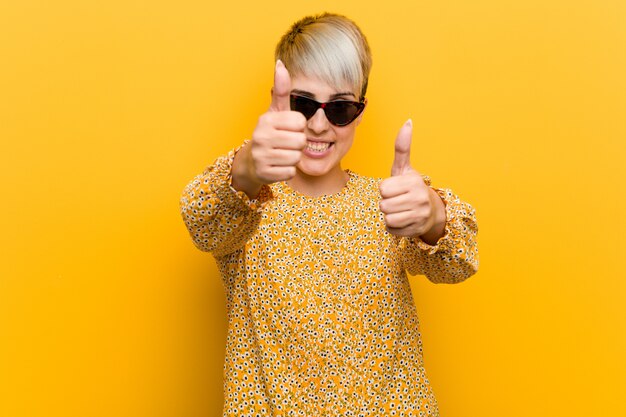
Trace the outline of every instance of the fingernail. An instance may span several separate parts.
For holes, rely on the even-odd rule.
[[[405,124],[410,127],[412,127],[412,120],[410,117]]]

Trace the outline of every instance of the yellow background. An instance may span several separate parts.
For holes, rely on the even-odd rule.
[[[303,15],[328,10],[349,15],[366,31],[374,53],[368,108],[344,167],[372,176],[389,175],[396,132],[408,116],[414,119],[413,167],[431,176],[435,186],[451,188],[478,210],[481,263],[480,272],[462,285],[437,286],[418,276],[411,281],[422,324],[426,366],[444,416],[626,416],[626,265],[624,261],[626,144],[626,3],[622,0],[331,1],[215,2],[195,0],[19,1],[0,4],[0,417],[43,416],[189,417],[219,415],[226,325],[223,288],[212,256],[195,250],[178,213],[178,199],[185,184],[215,158],[248,137],[269,102],[275,43],[292,22]]]

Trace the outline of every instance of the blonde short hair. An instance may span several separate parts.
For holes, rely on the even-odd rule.
[[[283,36],[276,47],[275,54],[275,59],[280,59],[293,76],[301,75],[317,77],[337,89],[343,88],[346,84],[351,87],[353,92],[359,93],[361,101],[365,96],[369,75],[372,63],[371,52],[365,36],[354,22],[344,16],[330,13],[325,13],[317,15],[304,17],[295,23]]]

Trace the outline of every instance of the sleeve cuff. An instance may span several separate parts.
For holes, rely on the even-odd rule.
[[[272,191],[269,186],[263,185],[257,197],[253,199],[249,198],[245,192],[236,190],[230,184],[231,182],[229,178],[229,185],[230,191],[234,194],[234,198],[239,199],[242,203],[246,205],[251,209],[257,211],[262,209],[268,201],[269,202],[273,197]]]

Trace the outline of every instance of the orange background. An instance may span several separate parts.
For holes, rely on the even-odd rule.
[[[374,55],[367,109],[345,167],[370,176],[388,176],[396,131],[409,116],[414,120],[413,167],[431,176],[435,186],[451,188],[478,210],[481,270],[474,278],[455,286],[433,285],[421,276],[411,280],[422,325],[426,366],[444,416],[626,416],[626,267],[623,259],[626,204],[626,3],[621,0],[567,1],[563,0],[414,2],[315,1],[234,2],[113,0],[106,2],[24,0],[0,4],[0,194],[0,417],[94,417],[219,416],[226,323],[223,288],[212,257],[194,249],[177,209],[183,185],[217,157],[247,138],[269,103],[275,43],[292,22],[303,15],[328,10],[350,15],[367,33]]]

